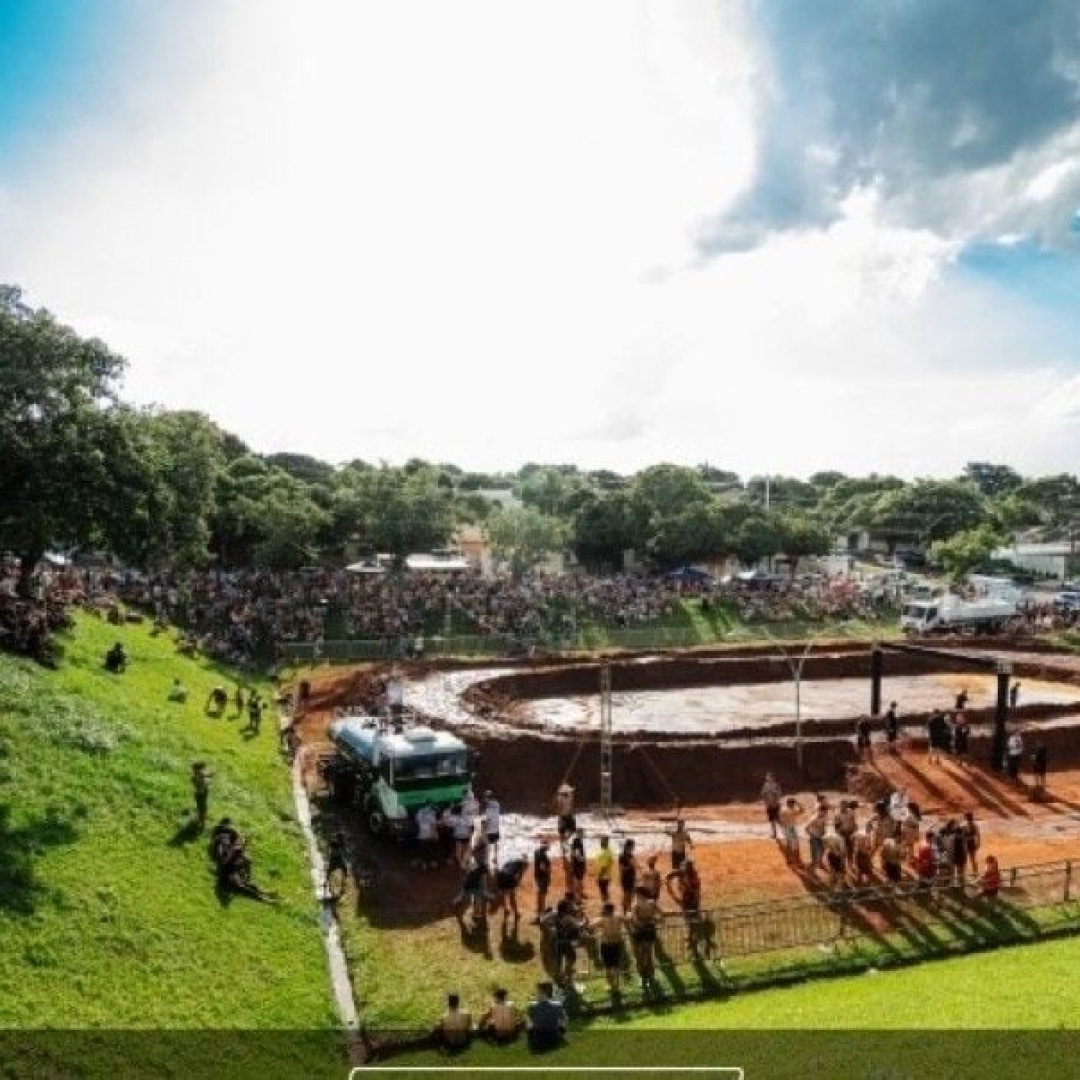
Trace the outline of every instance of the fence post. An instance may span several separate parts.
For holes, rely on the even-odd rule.
[[[1064,889],[1064,894],[1063,898],[1066,903],[1071,900],[1071,895],[1072,860],[1067,860],[1065,866]]]

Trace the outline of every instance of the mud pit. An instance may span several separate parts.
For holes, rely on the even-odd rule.
[[[988,734],[972,739],[973,765],[965,769],[954,762],[930,763],[914,739],[897,757],[878,751],[871,762],[856,766],[849,739],[821,737],[807,743],[807,773],[795,776],[791,742],[762,731],[754,744],[733,745],[728,737],[661,740],[622,735],[615,751],[615,793],[626,812],[612,822],[582,814],[590,855],[600,831],[637,838],[640,852],[665,851],[678,797],[695,841],[694,856],[703,878],[705,905],[729,904],[822,889],[821,876],[788,863],[769,835],[757,797],[765,770],[776,772],[785,788],[808,804],[815,790],[824,790],[834,803],[843,793],[857,795],[863,821],[871,792],[901,786],[923,807],[929,826],[971,809],[984,832],[983,851],[996,853],[1004,866],[1080,857],[1080,772],[1068,767],[1080,763],[1080,735],[1067,705],[1036,704],[1036,682],[1043,678],[1066,696],[1080,689],[1080,658],[1017,652],[1012,660],[1023,684],[1021,716],[1030,746],[1037,730],[1050,748],[1049,799],[1035,803],[1026,788],[1016,789],[987,768]],[[442,672],[442,681],[431,681],[432,671],[417,667],[407,673],[406,697],[425,684],[434,723],[451,722],[481,754],[479,784],[494,787],[508,813],[505,823],[506,852],[528,852],[538,836],[554,832],[549,798],[570,765],[582,807],[596,800],[597,742],[530,727],[517,716],[522,700],[489,685],[481,700],[464,700],[469,687],[511,673],[520,681],[539,679],[542,671],[555,671],[554,681],[563,684],[583,679],[578,664],[561,668],[467,669]],[[348,829],[354,868],[379,880],[381,887],[354,894],[354,903],[380,926],[445,936],[457,933],[447,906],[458,885],[459,874],[448,866],[425,875],[413,868],[410,846],[371,842],[353,814],[327,806],[326,811]],[[366,668],[347,671],[329,670],[313,677],[312,697],[297,718],[309,786],[318,790],[317,759],[331,749],[325,730],[337,709],[371,707],[377,702],[385,670]],[[965,685],[975,706],[982,677],[968,673],[938,672],[934,677],[941,692],[955,693]],[[893,696],[907,704],[890,675],[884,685],[885,702]],[[534,904],[530,874],[521,893],[524,911]],[[787,681],[764,690],[791,693]]]
[[[774,772],[786,789],[844,789],[854,759],[854,721],[869,705],[869,657],[866,645],[820,645],[807,656],[802,683],[803,770],[795,771],[793,685],[787,663],[770,648],[752,648],[709,655],[641,656],[612,662],[614,737],[614,787],[616,803],[626,809],[668,810],[675,805],[708,805],[757,797],[766,770]],[[478,783],[498,790],[506,809],[525,814],[547,814],[553,791],[565,780],[577,787],[579,806],[595,804],[599,799],[597,663],[563,662],[431,669],[420,664],[402,669],[405,706],[431,724],[456,729],[480,755]],[[959,659],[889,653],[882,698],[897,701],[913,745],[920,744],[931,709],[951,706],[960,689],[968,690],[973,760],[984,764],[989,757],[995,677],[966,669]],[[1010,657],[1023,689],[1017,722],[1038,726],[1056,764],[1080,763],[1080,658],[1014,650]],[[333,689],[317,682],[312,705],[377,709],[384,669],[371,668],[336,681]],[[881,721],[875,721],[875,739],[882,739]]]

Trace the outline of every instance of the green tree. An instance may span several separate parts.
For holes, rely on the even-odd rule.
[[[573,517],[571,525],[571,542],[578,559],[587,563],[599,562],[621,567],[624,553],[633,544],[629,502],[625,492],[613,491],[608,493],[591,492],[578,508]]]
[[[485,531],[494,554],[508,563],[513,575],[518,577],[535,567],[548,553],[561,551],[565,544],[568,531],[566,525],[559,519],[530,507],[501,508],[491,514],[485,526]]]
[[[832,547],[832,536],[824,526],[802,515],[783,515],[778,519],[777,540],[780,552],[789,558],[792,577],[796,574],[798,565],[801,559],[807,556],[819,556],[828,554]]]
[[[913,484],[887,492],[877,497],[869,508],[869,524],[888,539],[891,545],[904,540],[925,544],[989,522],[992,516],[989,503],[974,484],[962,481],[917,480]]]
[[[963,479],[973,483],[984,496],[993,499],[1005,495],[1019,487],[1023,482],[1023,478],[1012,467],[984,462],[970,462],[965,466]]]
[[[33,572],[45,551],[82,545],[116,520],[113,500],[119,495],[110,473],[109,453],[128,440],[131,421],[118,407],[117,387],[125,362],[97,339],[86,339],[56,321],[47,311],[26,305],[18,288],[0,285],[0,548],[16,552],[21,562],[20,590],[26,590]]]
[[[946,539],[935,541],[929,549],[929,559],[958,581],[988,561],[1003,542],[1001,534],[990,525],[984,524],[975,528],[954,534]]]
[[[148,451],[155,475],[154,495],[155,513],[150,532],[154,542],[147,553],[156,561],[178,567],[202,566],[208,561],[212,519],[215,513],[218,478],[224,464],[224,433],[204,414],[192,411],[149,413],[145,418],[150,444]]]
[[[334,497],[334,532],[355,541],[363,550],[371,553],[384,552],[403,557],[409,553],[426,551],[445,546],[454,527],[454,493],[440,484],[438,471],[429,465],[420,465],[409,472],[384,465],[378,468],[355,468],[348,466],[341,471]]]

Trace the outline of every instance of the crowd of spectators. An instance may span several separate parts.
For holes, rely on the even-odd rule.
[[[887,614],[895,604],[895,598],[887,589],[847,576],[808,575],[803,577],[773,577],[764,584],[735,577],[704,594],[706,605],[716,600],[733,604],[742,622],[752,624],[794,620],[821,621],[828,619],[875,619]]]

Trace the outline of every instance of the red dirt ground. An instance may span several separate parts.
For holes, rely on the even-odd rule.
[[[847,790],[831,789],[833,799],[852,791],[865,802],[870,786],[906,787],[909,798],[918,803],[932,824],[972,809],[983,832],[981,855],[996,853],[1003,867],[1080,857],[1080,769],[1055,769],[1052,746],[1047,800],[1035,803],[1025,789],[1016,789],[995,774],[978,766],[962,768],[954,762],[930,764],[923,750],[908,748],[896,759],[880,751],[871,764],[850,770]],[[702,875],[706,906],[796,894],[821,887],[818,879],[788,864],[765,830],[763,810],[756,801],[746,799],[688,806],[684,812],[692,833],[699,831],[693,855]],[[320,786],[314,764],[319,754],[332,749],[325,732],[336,706],[356,703],[375,694],[380,673],[371,667],[309,675],[313,690],[307,706],[298,712],[297,725],[306,760],[305,775],[313,790]],[[373,858],[381,876],[391,872],[403,887],[386,890],[399,898],[427,896],[389,922],[427,921],[447,916],[447,900],[457,884],[457,871],[445,868],[423,874],[424,889],[414,888],[422,873],[411,868],[408,851],[388,844],[374,845],[357,829],[353,835],[360,862]],[[658,801],[647,819],[654,834],[658,818],[673,816],[671,803]],[[618,833],[633,835],[636,823],[645,828],[643,816],[633,812],[620,820]],[[534,902],[528,878],[521,899],[523,911],[532,911]],[[708,837],[710,824],[725,823],[725,836],[719,840]],[[791,747],[772,747],[771,755],[790,761]],[[759,787],[769,760],[765,757],[751,782]],[[792,791],[808,806],[814,792],[805,788]],[[591,888],[590,911],[596,907],[596,887]],[[973,742],[976,758],[980,748]]]

